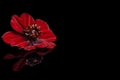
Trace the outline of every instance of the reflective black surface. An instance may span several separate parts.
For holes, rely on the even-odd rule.
[[[12,15],[15,14],[19,15],[25,12],[26,12],[33,16],[35,20],[36,19],[39,18],[45,20],[49,25],[51,29],[55,34],[57,37],[56,45],[58,45],[52,51],[44,56],[44,58],[41,63],[32,67],[26,66],[19,71],[18,72],[14,72],[12,68],[15,63],[19,60],[19,58],[7,60],[4,60],[3,58],[6,54],[11,53],[15,55],[18,55],[18,53],[23,52],[17,49],[19,48],[15,47],[11,47],[11,46],[4,43],[0,37],[0,80],[29,80],[27,79],[38,80],[36,79],[40,80],[42,78],[50,77],[55,78],[53,77],[58,76],[60,77],[65,76],[66,70],[66,66],[67,62],[66,61],[67,53],[65,53],[65,29],[63,28],[67,27],[65,25],[65,17],[64,13],[60,7],[59,5],[58,7],[56,3],[55,6],[52,6],[50,7],[51,4],[48,5],[48,2],[41,2],[41,3],[31,0],[9,0],[5,2],[1,0],[0,3],[0,36],[1,36],[6,32],[12,30],[13,30],[10,25],[10,20]],[[41,4],[45,4],[46,5],[41,5]],[[53,7],[57,6],[56,7],[56,8]]]

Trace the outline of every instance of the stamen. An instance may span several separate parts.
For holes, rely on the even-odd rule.
[[[37,24],[33,25],[36,26],[37,26]]]
[[[25,29],[23,33],[24,33],[24,34],[28,40],[33,41],[37,40],[37,38],[40,34],[41,31],[39,30],[39,26],[36,25],[38,24],[32,24],[34,25],[29,25],[27,29]]]

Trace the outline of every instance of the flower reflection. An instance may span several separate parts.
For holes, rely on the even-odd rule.
[[[18,60],[13,66],[13,71],[17,71],[21,70],[24,66],[30,66],[31,67],[41,63],[43,59],[44,55],[47,55],[45,54],[49,53],[54,49],[35,49],[37,50],[27,51],[19,51],[17,54],[9,53],[4,56],[5,61],[6,60],[14,59],[18,59]]]
[[[41,56],[41,58],[37,57],[36,59],[36,57],[32,58],[27,58],[25,62],[26,65],[33,66],[38,64],[42,62],[40,61],[44,58]]]

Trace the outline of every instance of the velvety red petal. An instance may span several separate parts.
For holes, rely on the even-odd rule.
[[[38,37],[42,39],[46,39],[46,40],[51,42],[52,41],[56,41],[56,37],[52,31],[50,30],[49,26],[45,21],[38,19],[37,18],[36,23],[39,27],[40,26],[41,35]]]
[[[53,49],[48,49],[44,52],[40,51],[37,51],[37,53],[39,56],[43,56],[51,52]]]
[[[47,47],[47,48],[52,49],[56,46],[56,44],[51,42],[50,41]]]
[[[23,29],[22,25],[18,16],[17,15],[13,15],[11,20],[10,23],[13,29],[18,32],[21,33],[22,33]]]
[[[20,45],[22,42],[22,45],[24,45],[26,46],[25,42],[24,44],[23,43],[25,41],[24,37],[19,37],[14,39],[10,42],[11,47],[12,46],[16,46]],[[19,46],[19,47],[20,47],[21,46]]]
[[[49,29],[49,25],[44,21],[40,19],[36,19],[36,23],[39,27],[40,25],[40,29],[41,31],[48,30]]]
[[[27,46],[23,48],[25,49],[24,50],[28,51],[33,50],[37,47],[35,46]]]
[[[27,13],[23,13],[20,18],[23,20],[24,28],[26,28],[30,25],[34,24],[35,22],[32,16]]]
[[[3,41],[8,44],[11,44],[9,43],[16,45],[14,44],[20,42],[25,41],[25,38],[21,35],[17,33],[10,31],[7,32],[2,35],[2,37]],[[17,38],[18,41],[16,41]],[[15,41],[17,42],[14,42]]]
[[[56,41],[56,37],[51,30],[44,30],[46,31],[42,31],[39,37],[40,39],[44,39],[49,42],[51,42]]]
[[[25,41],[23,42],[22,42],[16,45],[19,46],[17,47],[24,48],[30,44],[26,41]]]
[[[47,41],[43,41],[42,43],[36,45],[37,48],[46,48],[48,46],[48,42]]]

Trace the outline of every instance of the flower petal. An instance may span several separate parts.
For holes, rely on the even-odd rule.
[[[21,33],[22,33],[23,29],[22,25],[18,16],[17,15],[13,15],[11,20],[10,23],[13,29],[18,32]]]
[[[39,27],[40,25],[40,29],[41,31],[48,30],[49,29],[49,25],[44,21],[40,19],[36,19],[36,23]]]
[[[23,21],[24,26],[22,27],[26,28],[30,25],[33,25],[35,22],[32,16],[27,13],[23,13],[20,17]]]
[[[52,49],[56,46],[56,44],[52,42],[51,43],[50,41],[47,47],[47,48]]]
[[[21,43],[25,41],[26,40],[22,37],[19,37],[14,39],[10,42],[11,46],[17,46]]]
[[[36,45],[37,48],[46,48],[48,46],[48,42],[46,41],[42,41],[41,43]]]
[[[26,41],[24,41],[16,45],[19,46],[17,47],[24,48],[30,44]]]
[[[27,46],[23,48],[25,49],[24,50],[28,51],[33,50],[37,47],[35,46]]]
[[[5,43],[10,44],[12,45],[10,46],[16,46],[16,44],[18,44],[26,40],[25,39],[22,35],[21,35],[17,33],[10,31],[8,32],[7,32],[4,34],[3,34],[2,38]]]
[[[43,56],[51,52],[53,49],[47,49],[44,51],[40,51],[42,50],[37,51],[37,53],[39,56]]]
[[[50,29],[48,30],[46,30],[42,31],[39,37],[40,39],[44,39],[49,42],[51,42],[56,41],[56,37]]]

